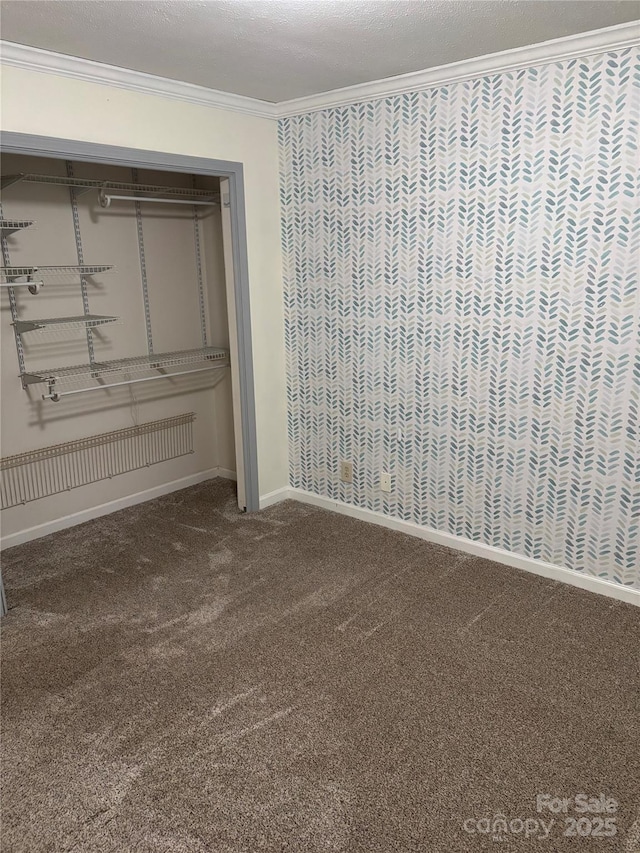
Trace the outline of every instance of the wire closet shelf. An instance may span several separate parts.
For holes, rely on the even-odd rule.
[[[33,384],[48,384],[48,393],[42,395],[42,399],[57,401],[63,396],[159,379],[174,377],[216,369],[224,368],[229,365],[229,352],[225,349],[214,347],[205,347],[197,349],[176,351],[88,364],[83,364],[37,371],[27,371],[21,374],[22,383],[26,387]],[[159,371],[184,366],[190,369],[175,372],[163,373],[106,384],[91,385],[65,390],[66,383],[81,380],[98,379],[122,375]],[[198,368],[199,363],[207,366]]]
[[[133,182],[106,181],[81,178],[20,173],[2,176],[0,180],[0,187],[4,189],[21,182],[63,186],[73,188],[77,196],[93,190],[98,190],[101,207],[109,207],[112,200],[150,201],[149,202],[214,206],[219,205],[219,195],[217,191],[192,188],[166,186]]]
[[[0,488],[1,508],[5,509],[59,493],[188,454],[193,454],[193,422],[196,414],[191,412],[134,426],[21,453],[0,459]]]
[[[73,329],[94,328],[111,323],[118,322],[119,318],[115,316],[99,315],[94,315],[89,314],[80,316],[51,318],[28,320],[18,320],[12,323],[15,329],[18,334],[23,334],[28,332],[52,329]]]
[[[77,275],[85,277],[108,271],[113,269],[113,265],[93,265],[81,264],[79,265],[39,265],[11,266],[7,265],[0,267],[0,286],[5,288],[26,287],[33,294],[38,294],[48,278],[58,279],[58,284],[62,283],[70,276]]]
[[[4,238],[9,236],[20,230],[30,227],[34,222],[31,220],[10,220],[0,219],[0,238]]]

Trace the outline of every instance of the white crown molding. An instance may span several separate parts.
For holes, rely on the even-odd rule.
[[[621,49],[640,44],[640,20],[610,27],[460,61],[419,71],[378,80],[274,104],[277,118],[297,115],[352,104],[376,100],[485,76]]]
[[[210,107],[271,119],[297,115],[350,104],[374,100],[499,73],[626,48],[640,44],[640,20],[462,61],[277,103],[270,102],[216,90],[197,85],[6,41],[0,41],[0,62],[8,66],[75,79]]]
[[[46,73],[87,82],[111,86],[144,94],[153,95],[207,107],[213,107],[264,118],[275,118],[275,105],[261,100],[216,90],[201,86],[76,57],[6,41],[0,41],[0,62],[5,65],[31,71]]]

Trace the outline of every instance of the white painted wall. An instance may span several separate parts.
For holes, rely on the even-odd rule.
[[[274,121],[129,91],[113,87],[4,66],[2,70],[2,130],[242,162],[244,166],[257,421],[260,494],[265,494],[286,486],[287,474],[286,407],[279,206],[277,129]],[[139,476],[132,473],[112,482],[112,487],[119,483],[131,493],[140,491]],[[75,510],[56,503],[52,511],[65,514]]]

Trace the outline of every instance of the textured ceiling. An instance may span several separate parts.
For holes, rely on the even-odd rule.
[[[3,39],[269,101],[279,101],[396,75],[633,20],[640,16],[640,5],[634,0],[466,0],[212,0],[162,0],[72,0],[49,1],[2,0],[1,23]]]

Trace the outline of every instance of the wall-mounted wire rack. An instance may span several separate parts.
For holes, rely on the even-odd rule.
[[[123,384],[133,384],[137,381],[148,381],[152,379],[167,378],[200,371],[192,369],[186,371],[165,373],[139,380],[129,379],[123,382],[90,386],[64,391],[64,383],[70,380],[97,379],[116,374],[133,374],[149,371],[159,371],[167,368],[203,364],[207,364],[206,370],[228,367],[229,361],[229,350],[213,347],[204,347],[198,349],[176,351],[94,363],[75,365],[58,368],[24,372],[21,376],[24,387],[34,384],[48,384],[48,393],[41,398],[57,401],[62,397],[67,395],[108,388]],[[63,391],[58,387],[63,384]]]
[[[191,412],[130,427],[29,451],[0,459],[0,488],[1,508],[6,509],[146,467],[181,456],[193,453],[193,422],[196,414]]]
[[[20,230],[27,228],[33,224],[33,220],[6,220],[2,219],[0,222],[0,238],[5,238]]]
[[[34,276],[37,273],[47,276],[56,276],[76,274],[77,275],[90,276],[113,269],[113,265],[84,265],[77,265],[6,266],[0,267],[0,273],[8,279],[16,279],[22,277]]]
[[[22,334],[29,332],[51,329],[68,329],[93,328],[118,321],[119,317],[103,315],[83,315],[79,316],[52,318],[29,320],[18,320],[12,323],[17,333]]]
[[[199,234],[196,205],[219,205],[219,193],[212,190],[166,186],[137,182],[137,170],[132,170],[132,182],[110,181],[76,178],[73,174],[73,163],[67,161],[67,176],[58,176],[23,173],[0,177],[2,190],[20,182],[68,187],[73,215],[78,265],[39,266],[33,265],[14,266],[10,264],[6,236],[33,223],[27,220],[5,220],[0,205],[0,221],[4,227],[2,234],[2,255],[3,265],[0,269],[0,286],[6,287],[9,293],[22,385],[26,390],[30,385],[47,384],[48,392],[41,397],[58,402],[63,396],[165,378],[171,378],[226,367],[230,364],[228,350],[207,346],[203,293],[199,295],[203,345],[200,349],[153,353],[149,315],[147,317],[147,355],[98,362],[94,354],[92,332],[97,327],[118,321],[118,317],[90,314],[85,278],[113,269],[113,265],[90,265],[84,263],[76,201],[80,195],[93,190],[98,190],[100,204],[107,208],[113,200],[136,201],[139,249],[141,254],[141,272],[146,315],[149,314],[139,201],[192,205],[194,210],[196,256],[200,264]],[[49,329],[68,329],[81,328],[86,329],[89,363],[41,370],[26,369],[22,338],[22,334]],[[59,282],[70,276],[79,276],[82,290],[84,314],[80,316],[27,320],[18,316],[14,287],[26,287],[32,293],[37,293],[49,277]],[[104,382],[104,377],[111,377],[124,376],[122,381]],[[73,382],[82,383],[80,387],[68,387]],[[97,384],[86,385],[86,380],[95,380]]]
[[[113,269],[112,265],[60,265],[56,266],[6,266],[0,267],[0,287],[12,288],[17,287],[26,287],[31,294],[38,294],[45,283],[44,278],[52,277],[57,278],[73,275],[84,277],[90,276]]]
[[[113,199],[164,202],[214,205],[219,203],[219,193],[209,190],[165,186],[132,182],[122,182],[23,173],[2,176],[0,180],[0,188],[5,189],[16,183],[22,182],[63,186],[73,188],[77,196],[95,189],[100,192],[103,206],[109,206],[104,201]],[[127,193],[126,197],[121,193]]]

